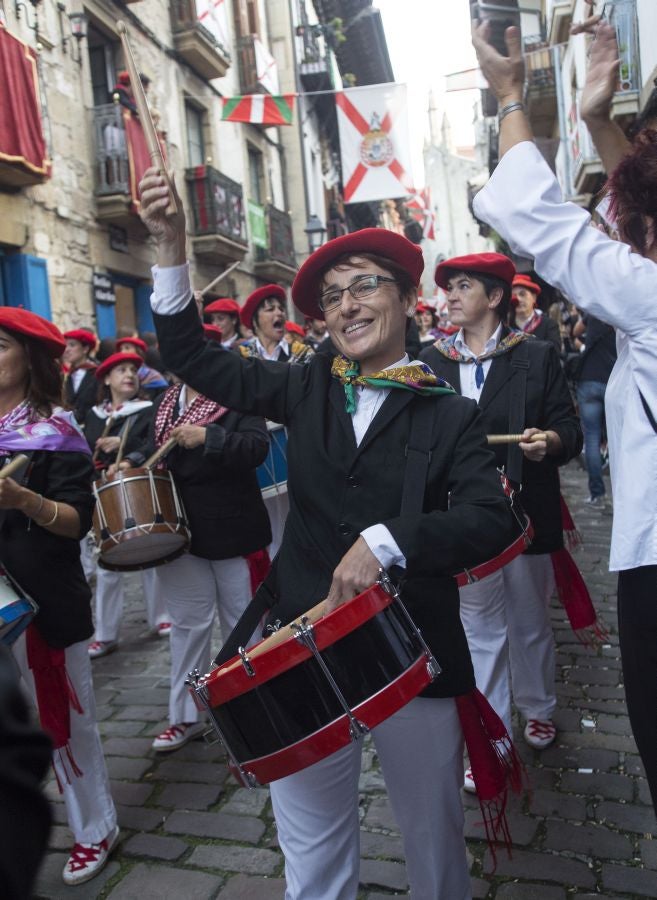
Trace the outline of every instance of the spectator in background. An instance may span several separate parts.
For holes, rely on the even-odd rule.
[[[523,332],[532,334],[540,340],[545,340],[553,344],[557,352],[561,357],[562,348],[560,331],[558,325],[549,316],[545,316],[537,305],[538,298],[541,293],[541,287],[525,274],[517,273],[513,280],[511,304],[509,323],[511,327]]]
[[[601,443],[604,421],[604,400],[607,383],[616,360],[616,341],[614,329],[592,315],[586,315],[574,326],[573,333],[577,338],[585,334],[585,347],[580,356],[576,384],[577,400],[584,433],[584,451],[588,475],[589,493],[588,503],[595,506],[604,506],[606,493],[602,473]]]

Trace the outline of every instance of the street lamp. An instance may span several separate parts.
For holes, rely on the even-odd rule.
[[[309,252],[312,253],[322,245],[324,241],[324,237],[326,233],[326,228],[322,222],[315,214],[311,214],[304,229],[308,239]]]

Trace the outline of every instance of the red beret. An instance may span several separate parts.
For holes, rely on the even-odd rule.
[[[61,332],[53,323],[38,315],[22,308],[2,306],[0,310],[0,328],[22,335],[40,343],[51,358],[57,358],[61,356],[66,346],[64,338]]]
[[[280,300],[285,304],[286,296],[284,288],[277,284],[269,284],[255,290],[254,292],[250,294],[240,312],[241,321],[244,326],[251,329],[252,325],[253,316],[260,304],[267,298],[275,298]]]
[[[431,306],[423,302],[419,302],[415,308],[415,312],[419,312],[421,313],[428,312],[432,313],[436,316],[436,310]]]
[[[106,358],[95,370],[94,375],[98,380],[102,380],[114,367],[123,363],[134,363],[139,368],[143,363],[142,358],[137,353],[123,352],[117,352]]]
[[[541,290],[540,286],[531,280],[526,274],[518,273],[514,278],[512,283],[513,287],[524,287],[537,295],[537,296],[541,294]]]
[[[220,298],[213,301],[204,308],[204,314],[209,313],[217,313],[219,312],[240,314],[240,308],[238,303],[232,298]]]
[[[295,304],[302,313],[313,318],[324,319],[324,314],[318,306],[319,284],[320,276],[331,267],[331,261],[348,254],[355,256],[365,252],[378,255],[394,261],[400,268],[407,272],[416,287],[419,283],[424,266],[424,262],[421,248],[401,235],[383,228],[366,228],[334,239],[326,243],[308,257],[299,270],[292,285],[292,297]]]
[[[97,341],[96,335],[91,332],[84,329],[74,329],[64,333],[63,337],[67,340],[74,340],[89,347],[94,348]]]
[[[221,329],[217,326],[208,324],[204,324],[203,329],[206,339],[211,341],[215,341],[221,343],[223,337]]]
[[[302,326],[297,323],[293,321],[285,321],[285,331],[296,334],[304,338],[306,334]]]
[[[479,253],[456,257],[441,262],[437,267],[435,273],[435,281],[438,286],[446,290],[448,279],[456,272],[470,272],[493,276],[505,281],[510,287],[516,271],[513,261],[506,256],[498,253]]]
[[[124,337],[116,339],[116,344],[117,348],[127,344],[141,350],[145,353],[147,352],[147,344],[141,339],[137,337]]]

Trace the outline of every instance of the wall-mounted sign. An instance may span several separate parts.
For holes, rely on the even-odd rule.
[[[108,230],[110,248],[118,252],[124,253],[128,253],[128,237],[127,230],[119,226],[110,223]]]
[[[112,278],[108,273],[94,272],[92,276],[92,290],[94,303],[109,304],[115,304],[116,300]]]

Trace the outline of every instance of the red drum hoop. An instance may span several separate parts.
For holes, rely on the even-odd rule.
[[[413,699],[436,677],[440,669],[389,579],[383,573],[379,582],[326,616],[321,616],[322,603],[268,637],[205,676],[193,672],[187,680],[199,709],[209,712],[211,722],[227,752],[231,769],[239,782],[251,787],[281,778],[317,762],[364,735]]]

